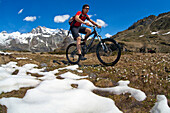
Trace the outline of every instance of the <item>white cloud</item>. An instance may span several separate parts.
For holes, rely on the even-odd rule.
[[[93,15],[88,15],[90,19]]]
[[[96,14],[92,15],[87,15],[91,18],[92,16],[96,16]]]
[[[109,38],[109,37],[113,36],[108,33],[104,35]]]
[[[17,13],[20,14],[23,12],[23,9],[22,9]]]
[[[32,22],[36,20],[36,16],[28,16],[26,17],[24,17],[26,18],[22,20],[26,21],[32,21]]]
[[[58,15],[60,16],[55,16],[54,18],[54,22],[58,23],[62,23],[69,19],[70,15]]]
[[[108,24],[106,24],[103,20],[99,19],[98,18],[96,23],[101,26],[104,27],[108,26]]]

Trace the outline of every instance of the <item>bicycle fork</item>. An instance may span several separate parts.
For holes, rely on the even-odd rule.
[[[100,43],[105,53],[107,53],[108,49],[105,43],[103,42],[102,41],[102,37],[99,35],[97,36],[99,40],[101,43]]]

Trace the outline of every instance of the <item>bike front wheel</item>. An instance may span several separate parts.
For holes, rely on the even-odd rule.
[[[104,39],[101,40],[101,41],[97,46],[96,52],[98,60],[103,64],[107,66],[112,66],[116,64],[119,60],[121,55],[121,49],[119,45],[115,40],[108,38]]]
[[[80,60],[78,53],[76,44],[72,43],[74,44],[71,44],[67,47],[66,52],[66,57],[69,62],[69,63],[73,64],[77,64]]]

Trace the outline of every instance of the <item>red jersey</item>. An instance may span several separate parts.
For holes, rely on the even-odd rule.
[[[78,15],[81,20],[84,21],[87,19],[87,20],[91,20],[90,19],[88,15],[83,13],[80,11],[79,11],[75,14]],[[75,23],[74,22],[74,26],[81,26],[81,23],[79,21],[78,23],[75,19],[75,17],[74,17],[74,21],[76,21]],[[73,24],[72,22],[71,26]]]

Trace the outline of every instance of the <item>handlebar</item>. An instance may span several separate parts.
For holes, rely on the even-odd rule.
[[[89,27],[93,27],[93,33],[94,31],[97,32],[96,29],[97,28],[99,28],[101,30],[97,33],[100,33],[102,29],[98,27],[95,25],[88,25]]]
[[[89,25],[89,27],[93,27],[93,30],[96,32],[100,33],[101,31],[102,29],[98,27],[95,25]],[[96,28],[99,28],[101,30],[99,31],[97,31]]]
[[[95,25],[89,25],[89,27],[93,27],[94,30],[96,27],[99,28]]]
[[[98,27],[94,25],[93,25],[89,25],[89,27]]]

